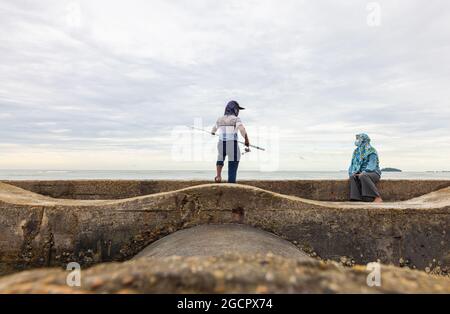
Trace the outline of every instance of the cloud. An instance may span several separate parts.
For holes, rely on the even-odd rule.
[[[209,162],[181,165],[171,159],[171,130],[179,125],[191,125],[195,118],[201,118],[208,126],[214,122],[228,100],[237,99],[249,109],[241,115],[254,142],[264,142],[263,138],[252,137],[259,127],[277,127],[280,133],[280,163],[283,169],[314,170],[337,170],[346,168],[351,151],[354,133],[369,132],[382,156],[383,165],[412,170],[448,169],[450,158],[449,124],[450,28],[449,4],[443,0],[424,5],[421,0],[381,1],[381,26],[368,27],[366,3],[355,0],[342,2],[328,1],[261,0],[243,1],[162,1],[97,1],[53,0],[33,1],[19,0],[1,4],[0,15],[0,128],[3,157],[0,168],[30,168],[30,159],[37,168],[53,167],[46,160],[57,160],[58,168],[104,169],[103,157],[109,154],[108,167],[124,169],[138,154],[147,158],[137,164],[142,169],[162,168],[208,168]],[[243,169],[256,166],[243,162]]]

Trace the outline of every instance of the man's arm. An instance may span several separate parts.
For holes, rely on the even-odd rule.
[[[241,124],[238,128],[242,136],[244,137],[245,141],[245,146],[249,147],[250,144],[248,135],[244,126],[242,125]]]
[[[249,139],[247,133],[245,135],[245,146],[248,148],[250,145]]]
[[[247,132],[244,126],[239,118],[237,118],[236,125],[236,127],[244,138],[245,140],[245,146],[249,147],[250,144]]]
[[[218,124],[216,121],[216,123],[213,127],[211,131],[211,134],[214,135],[215,135],[218,129]]]

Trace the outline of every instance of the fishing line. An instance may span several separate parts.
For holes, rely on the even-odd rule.
[[[191,126],[189,126],[189,128],[207,133],[214,136],[219,136],[216,132],[216,134],[211,133],[211,132],[204,129]],[[257,150],[266,151],[266,149],[255,145],[251,145],[250,143],[249,147],[251,147],[257,149]],[[239,143],[245,145],[245,142],[240,141],[236,141]]]

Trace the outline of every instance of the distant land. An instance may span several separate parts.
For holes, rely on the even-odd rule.
[[[388,168],[390,167],[381,169],[382,172],[402,172],[402,170],[395,168]]]
[[[424,171],[427,173],[449,173],[450,171],[446,170],[437,170],[433,171]]]

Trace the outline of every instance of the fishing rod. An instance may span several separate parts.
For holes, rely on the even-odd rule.
[[[189,128],[207,133],[214,136],[220,136],[217,133],[213,134],[213,133],[204,129],[191,126],[189,126]],[[258,146],[252,145],[251,144],[248,146],[262,151],[266,151],[266,149]],[[236,141],[239,143],[245,145],[245,142],[240,141]]]

